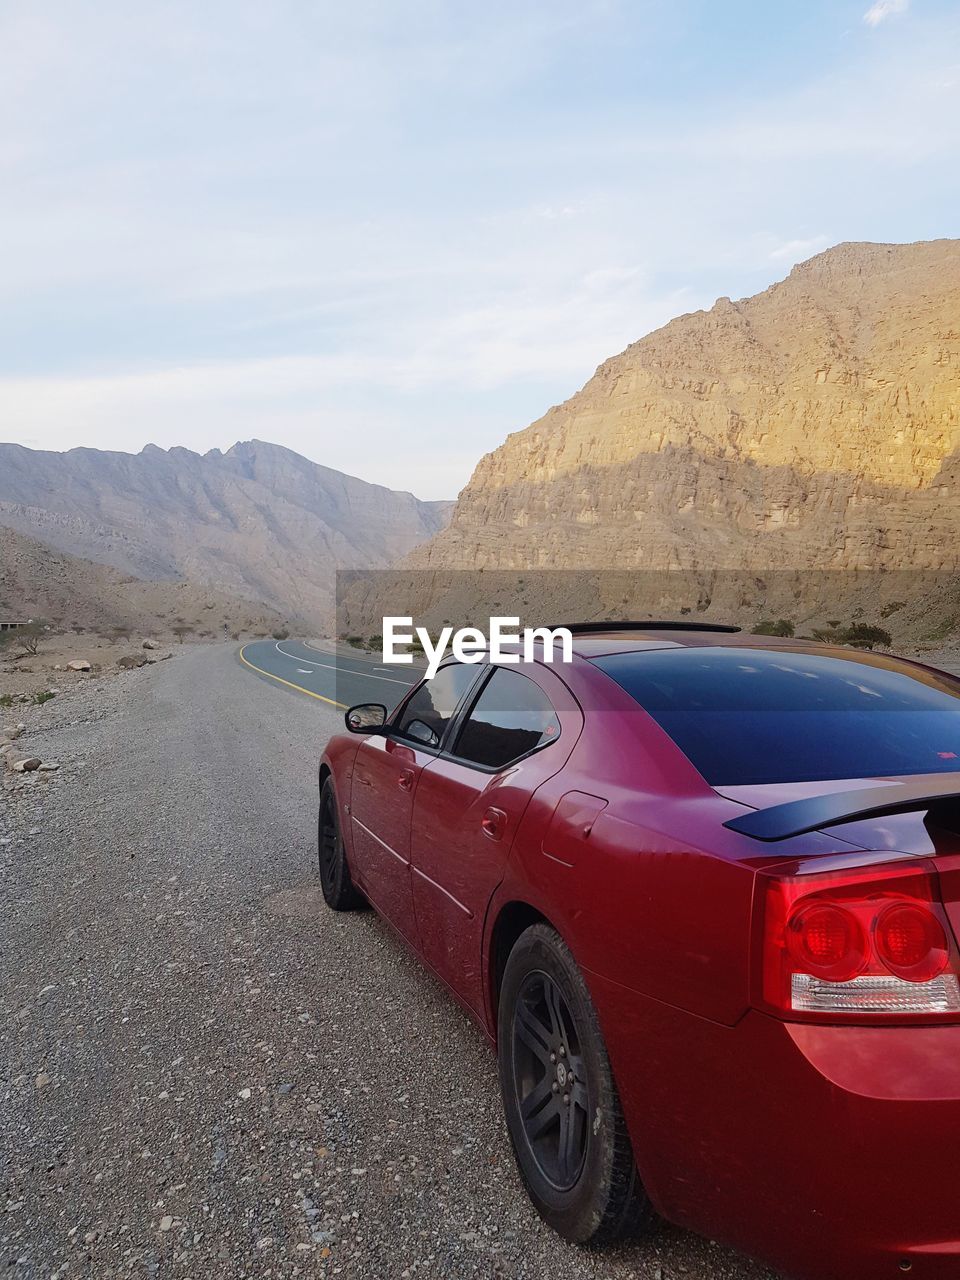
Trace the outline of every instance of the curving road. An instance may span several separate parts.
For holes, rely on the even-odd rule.
[[[271,639],[246,643],[239,651],[240,660],[264,679],[343,709],[360,702],[383,702],[391,711],[408,689],[420,679],[419,667],[385,666],[378,656],[341,652],[333,646],[320,646],[297,640],[276,641]]]

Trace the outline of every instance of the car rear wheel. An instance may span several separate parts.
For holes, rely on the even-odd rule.
[[[535,1206],[548,1224],[571,1242],[596,1245],[643,1228],[653,1213],[640,1183],[619,1100],[593,1004],[580,971],[559,935],[546,924],[535,924],[522,934],[508,957],[501,987],[498,1019],[499,1073],[508,1127],[519,1170]]]
[[[320,793],[318,827],[318,857],[322,891],[325,902],[334,910],[341,911],[353,910],[363,904],[363,898],[352,883],[340,829],[338,805],[332,779],[328,777],[324,780]]]

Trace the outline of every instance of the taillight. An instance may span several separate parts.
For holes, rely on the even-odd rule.
[[[917,983],[930,981],[946,969],[949,957],[945,928],[927,906],[914,903],[895,902],[884,908],[874,925],[874,937],[877,953],[883,965],[899,978]]]
[[[897,1020],[960,1021],[960,991],[956,947],[939,896],[935,872],[930,864],[911,862],[817,874],[814,866],[810,874],[758,875],[757,922],[761,944],[758,949],[757,1003],[783,1017],[826,1021]]]
[[[864,967],[867,957],[867,940],[860,922],[852,912],[841,906],[826,902],[803,903],[789,914],[786,926],[786,940],[788,949],[798,969],[832,981],[846,981],[856,976]]]

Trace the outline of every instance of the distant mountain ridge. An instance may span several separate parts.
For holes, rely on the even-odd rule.
[[[184,448],[161,449],[150,444],[137,455],[80,448],[61,453],[34,451],[15,444],[0,444],[0,524],[69,554],[110,566],[138,579],[201,582],[228,594],[264,604],[287,618],[317,625],[330,619],[336,567],[375,568],[391,563],[442,529],[452,504],[421,501],[411,494],[368,483],[315,463],[283,447],[253,440],[201,455]]]

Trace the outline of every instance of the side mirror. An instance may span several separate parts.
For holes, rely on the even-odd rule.
[[[345,724],[348,731],[354,733],[374,733],[382,731],[387,718],[387,707],[381,704],[369,703],[351,706],[345,714]]]

